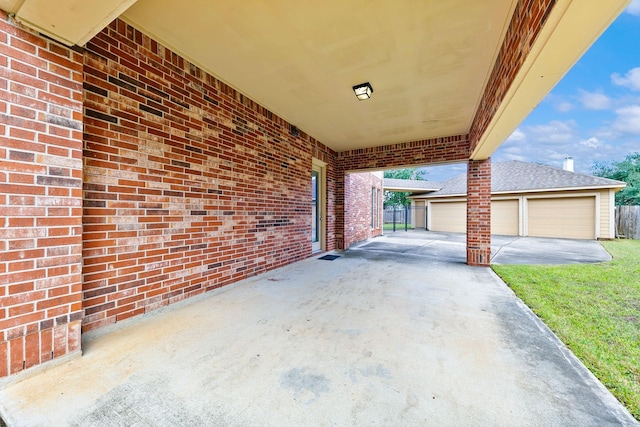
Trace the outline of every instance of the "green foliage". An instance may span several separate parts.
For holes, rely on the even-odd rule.
[[[610,163],[604,162],[594,162],[592,169],[593,174],[597,176],[627,182],[627,187],[615,194],[615,201],[616,205],[640,205],[640,152],[628,154],[623,161],[614,161]]]
[[[390,170],[384,171],[384,178],[425,181],[427,174],[426,170],[421,170],[417,168],[404,168],[406,169]],[[384,198],[384,207],[391,207],[410,206],[411,200],[407,197],[412,193],[406,192],[401,192],[385,191]]]
[[[614,259],[608,263],[569,265],[493,265],[493,269],[514,291],[519,298],[523,300],[628,409],[640,421],[640,329],[640,240],[617,240],[601,242]]]

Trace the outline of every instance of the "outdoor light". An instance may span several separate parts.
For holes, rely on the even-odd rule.
[[[373,91],[373,89],[370,83],[366,82],[355,86],[353,86],[353,90],[356,96],[359,100],[365,100],[370,98]]]

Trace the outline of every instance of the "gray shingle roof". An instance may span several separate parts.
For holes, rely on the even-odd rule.
[[[624,182],[577,173],[549,166],[518,161],[492,163],[492,172],[491,187],[492,193],[497,193],[559,189],[584,188],[598,188],[625,187]],[[429,193],[428,196],[438,196],[466,194],[466,188],[467,174],[462,174],[443,183],[439,191]]]

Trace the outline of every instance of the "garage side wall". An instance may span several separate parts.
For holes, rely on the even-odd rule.
[[[84,222],[84,331],[92,330],[230,283],[303,259],[311,254],[311,178],[312,156],[327,162],[328,214],[327,249],[334,249],[335,205],[335,154],[302,132],[294,137],[291,125],[129,25],[117,20],[88,43],[85,55]]]
[[[345,218],[348,228],[345,232],[345,239],[348,245],[374,237],[382,234],[382,216],[383,212],[382,193],[382,178],[374,173],[356,173],[346,175],[345,180]],[[372,190],[376,193],[372,196]]]
[[[0,11],[0,211],[0,351],[0,378],[54,359],[78,352],[80,348],[81,294],[82,124],[82,54],[25,30],[8,21],[6,14]]]

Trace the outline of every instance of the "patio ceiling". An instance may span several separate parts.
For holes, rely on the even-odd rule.
[[[195,0],[177,12],[174,0],[139,0],[122,16],[125,20],[153,35],[219,76],[225,81],[337,151],[442,136],[467,133],[515,4],[512,0],[454,1],[428,1],[400,0],[375,2],[335,0],[312,1],[269,0],[223,1]],[[375,91],[369,101],[357,101],[351,86],[369,81]]]
[[[437,137],[468,134],[517,0],[425,0],[365,1],[329,0],[306,2],[287,0],[191,0],[184,2],[167,0],[0,0],[0,8],[15,13],[18,19],[68,44],[82,43],[124,10],[121,18],[153,37],[335,150],[340,151]],[[532,51],[471,157],[477,159],[489,157],[625,7],[629,0],[558,0]],[[375,92],[370,100],[358,101],[353,94],[352,85],[369,81]]]

